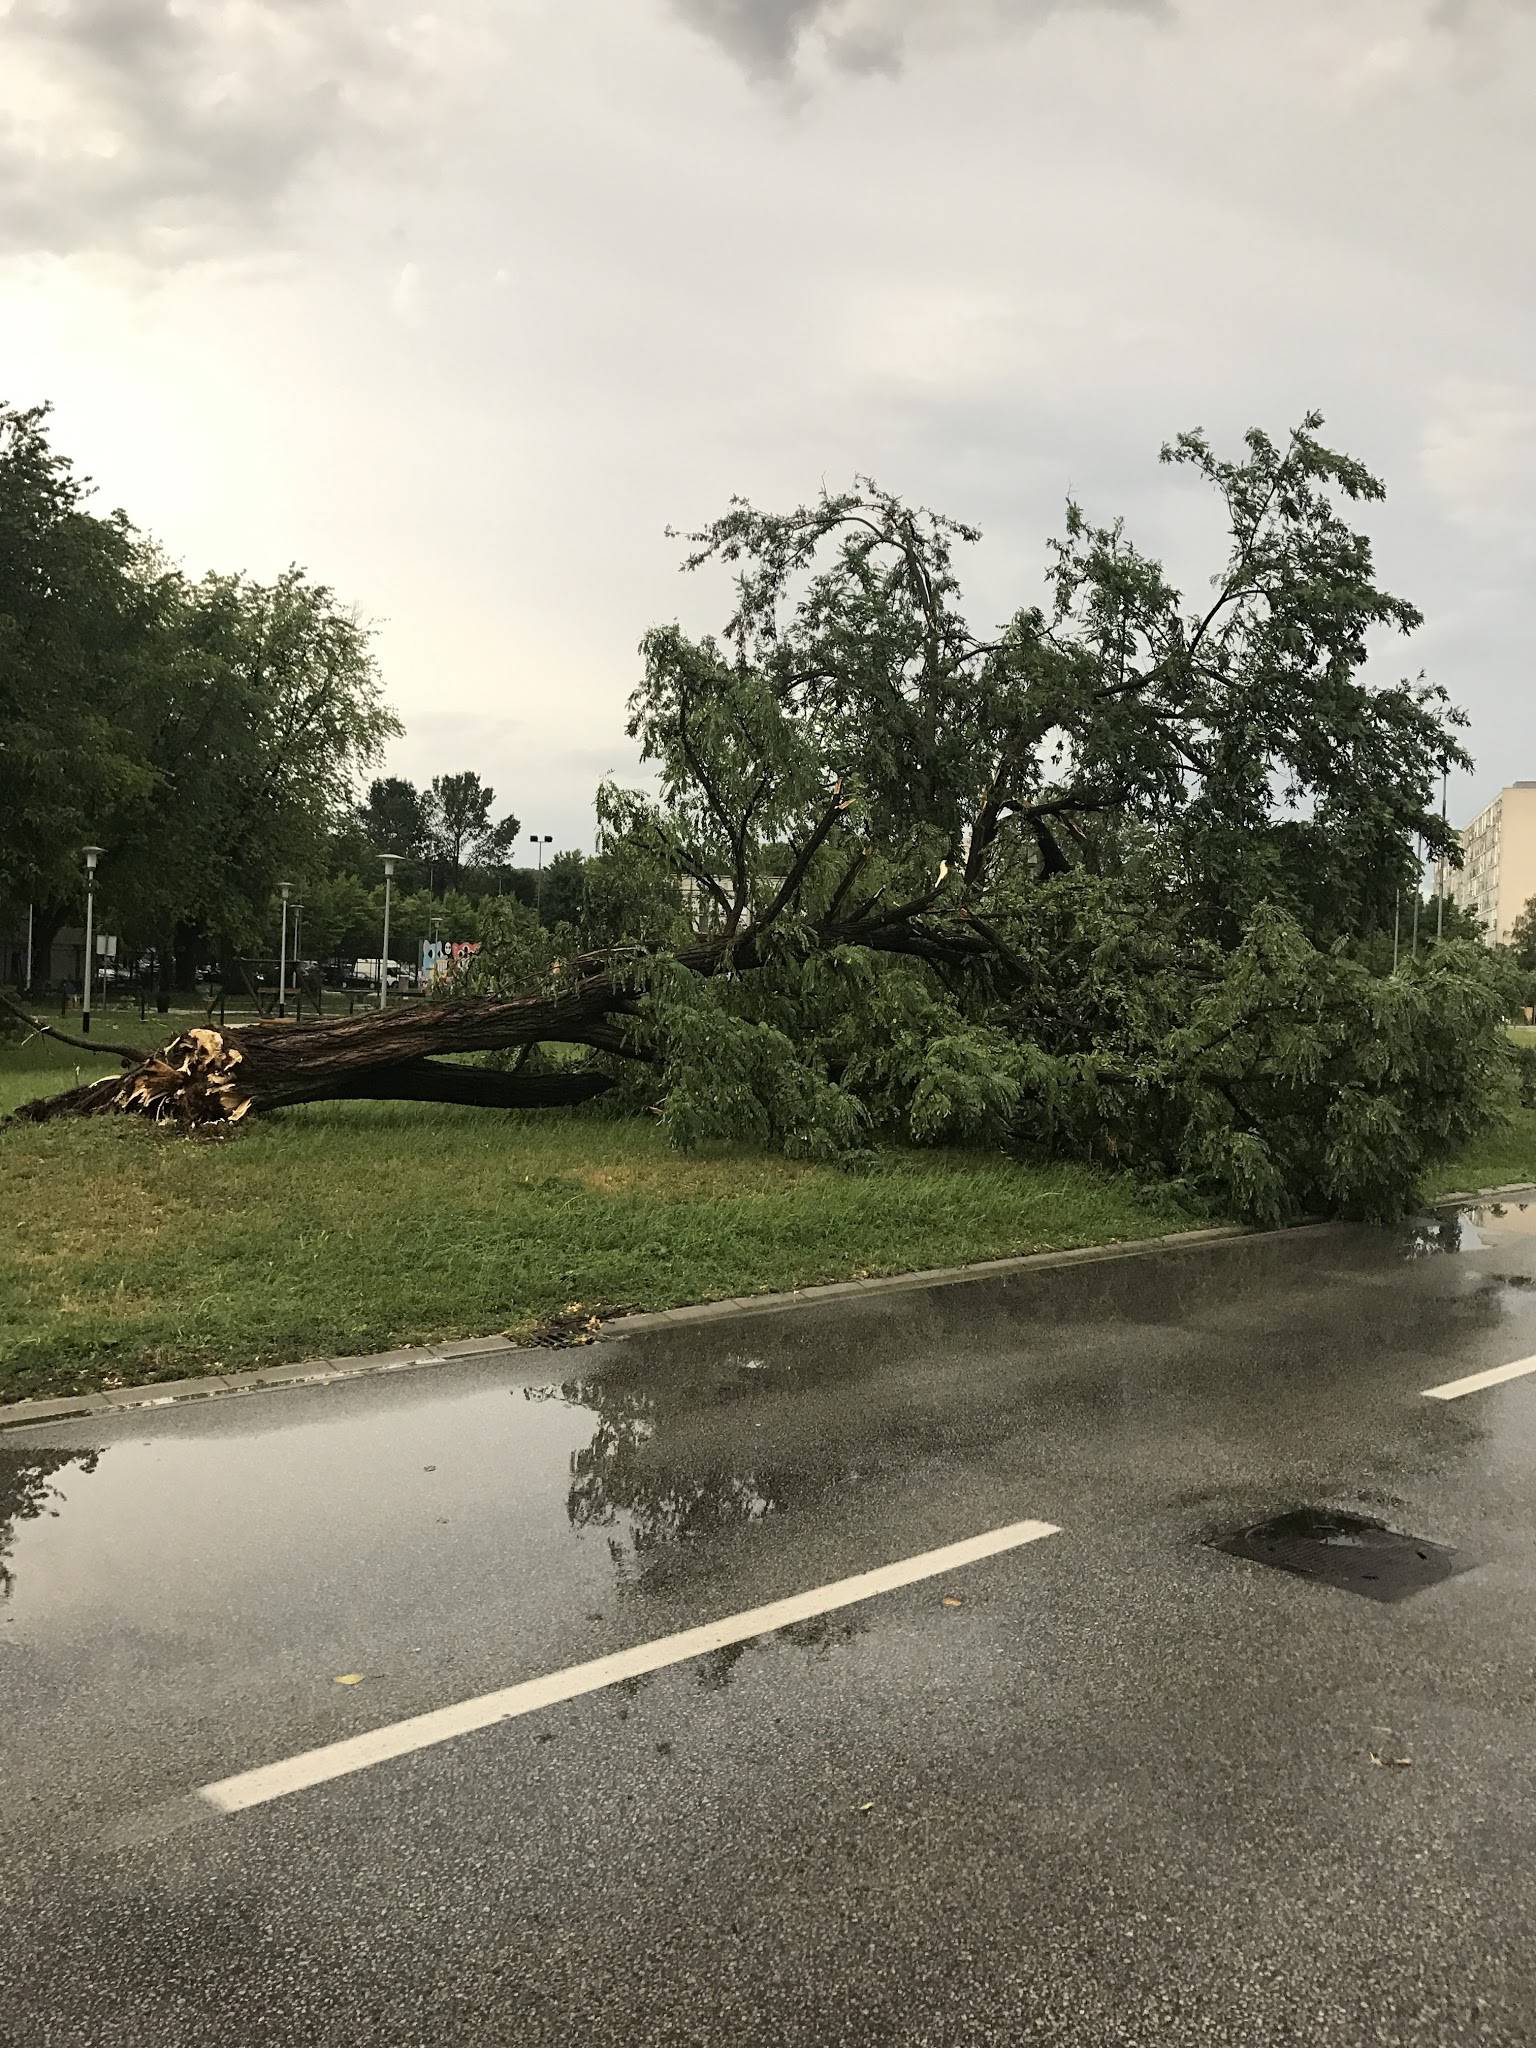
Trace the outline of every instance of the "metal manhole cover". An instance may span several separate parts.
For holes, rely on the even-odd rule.
[[[1212,1543],[1214,1549],[1384,1602],[1398,1602],[1467,1568],[1450,1548],[1392,1529],[1377,1520],[1331,1509],[1299,1508]]]

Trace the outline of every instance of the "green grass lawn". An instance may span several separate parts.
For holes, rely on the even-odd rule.
[[[645,1308],[1080,1244],[1144,1237],[1199,1222],[1169,1196],[1117,1176],[1065,1164],[1025,1165],[978,1153],[890,1151],[861,1173],[721,1148],[679,1156],[653,1125],[589,1115],[503,1116],[449,1107],[355,1103],[317,1106],[250,1123],[230,1140],[189,1140],[128,1119],[0,1130],[0,1399],[180,1376],[499,1330],[524,1333],[570,1305]],[[36,1041],[0,1052],[0,1110],[106,1070],[104,1062]],[[1489,1185],[1536,1174],[1536,1112],[1441,1176],[1439,1188]],[[136,1015],[97,1021],[129,1041],[141,1034]]]
[[[0,1397],[80,1389],[498,1330],[527,1331],[572,1303],[648,1308],[1039,1249],[1153,1235],[1194,1221],[1170,1197],[1136,1190],[1125,1178],[1067,1166],[1030,1167],[983,1155],[893,1152],[859,1174],[723,1149],[681,1157],[652,1125],[582,1115],[503,1117],[449,1106],[325,1104],[250,1123],[229,1141],[191,1141],[127,1119],[0,1130]],[[77,1054],[33,1044],[0,1056],[0,1110],[73,1081]]]
[[[1425,1191],[1430,1196],[1450,1191],[1473,1191],[1524,1182],[1536,1182],[1536,1110],[1517,1110],[1507,1125],[1487,1135],[1429,1178]]]

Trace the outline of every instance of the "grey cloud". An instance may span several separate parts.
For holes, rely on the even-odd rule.
[[[406,83],[404,58],[388,37],[387,9],[365,9],[361,0],[251,0],[239,9],[193,0],[14,0],[4,22],[7,62],[0,88],[0,252],[65,254],[102,247],[152,260],[244,252],[273,236],[287,204],[319,166],[337,154],[387,150],[391,104]]]
[[[1502,15],[1510,13],[1536,14],[1536,0],[1434,0],[1428,17],[1434,26],[1455,30],[1489,25]]]
[[[1002,33],[1036,26],[1054,14],[1115,12],[1159,19],[1172,15],[1172,0],[947,0],[940,10],[920,0],[672,0],[676,11],[686,22],[718,44],[752,76],[781,80],[794,74],[803,56],[813,47],[835,68],[846,72],[895,74],[899,70],[915,31],[936,31],[944,37]]]
[[[801,38],[808,27],[836,7],[836,0],[676,0],[682,18],[727,49],[750,73],[773,75],[791,69]]]

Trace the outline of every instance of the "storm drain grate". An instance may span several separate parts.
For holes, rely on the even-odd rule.
[[[1377,1520],[1331,1509],[1300,1508],[1213,1542],[1212,1547],[1227,1554],[1270,1566],[1382,1602],[1396,1602],[1467,1569],[1453,1549],[1390,1528]]]

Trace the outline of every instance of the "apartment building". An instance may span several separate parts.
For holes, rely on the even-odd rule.
[[[1482,918],[1489,942],[1506,943],[1523,908],[1536,894],[1536,781],[1521,781],[1503,789],[1459,835],[1464,865],[1449,875],[1449,895],[1456,904]]]

